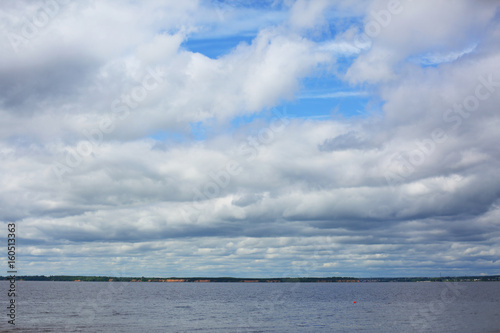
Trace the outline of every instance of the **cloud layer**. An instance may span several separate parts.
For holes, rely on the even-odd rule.
[[[386,276],[456,274],[500,274],[500,185],[499,118],[500,92],[500,32],[498,4],[487,1],[459,1],[452,6],[444,1],[370,1],[362,7],[343,1],[270,1],[257,8],[244,2],[175,1],[127,3],[113,1],[81,3],[54,0],[47,2],[17,1],[0,12],[5,38],[1,39],[0,84],[0,222],[17,222],[22,274],[88,274],[182,276]],[[303,109],[304,118],[287,114],[287,108],[308,94],[306,82],[312,79],[341,81],[341,90],[317,95],[334,109],[336,98],[370,98],[362,114],[342,113],[318,120],[311,109]],[[236,40],[228,51],[215,58],[190,50],[188,41],[198,38],[210,44],[221,38],[223,32]]]

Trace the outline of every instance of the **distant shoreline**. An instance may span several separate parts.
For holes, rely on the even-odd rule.
[[[401,277],[387,278],[383,277],[367,278],[345,277],[309,277],[265,278],[244,278],[222,277],[125,277],[101,276],[58,275],[48,276],[39,275],[35,276],[27,276],[19,275],[14,278],[18,281],[58,281],[62,282],[66,281],[81,282],[149,282],[172,283],[219,283],[223,282],[242,283],[345,283],[382,282],[483,282],[500,281],[500,275],[480,276],[457,276],[435,277]],[[9,280],[11,276],[0,276],[0,280]]]

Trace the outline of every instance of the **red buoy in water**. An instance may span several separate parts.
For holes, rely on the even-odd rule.
[[[354,301],[354,304],[356,304],[356,301]]]

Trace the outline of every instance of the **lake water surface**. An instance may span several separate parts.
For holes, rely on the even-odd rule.
[[[16,331],[23,332],[239,332],[500,332],[500,282],[447,283],[138,283],[98,282],[39,282],[17,281]],[[2,332],[12,331],[7,323],[7,311],[4,306],[4,313],[0,328]],[[1,281],[0,286],[6,291],[9,282]]]

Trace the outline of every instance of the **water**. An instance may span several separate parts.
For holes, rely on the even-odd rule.
[[[443,283],[162,283],[41,282],[17,281],[16,331],[21,332],[235,332],[445,332],[500,332],[500,283],[486,282],[447,284]],[[11,331],[4,314],[0,327],[1,332]],[[8,282],[2,280],[0,287],[7,291]]]

